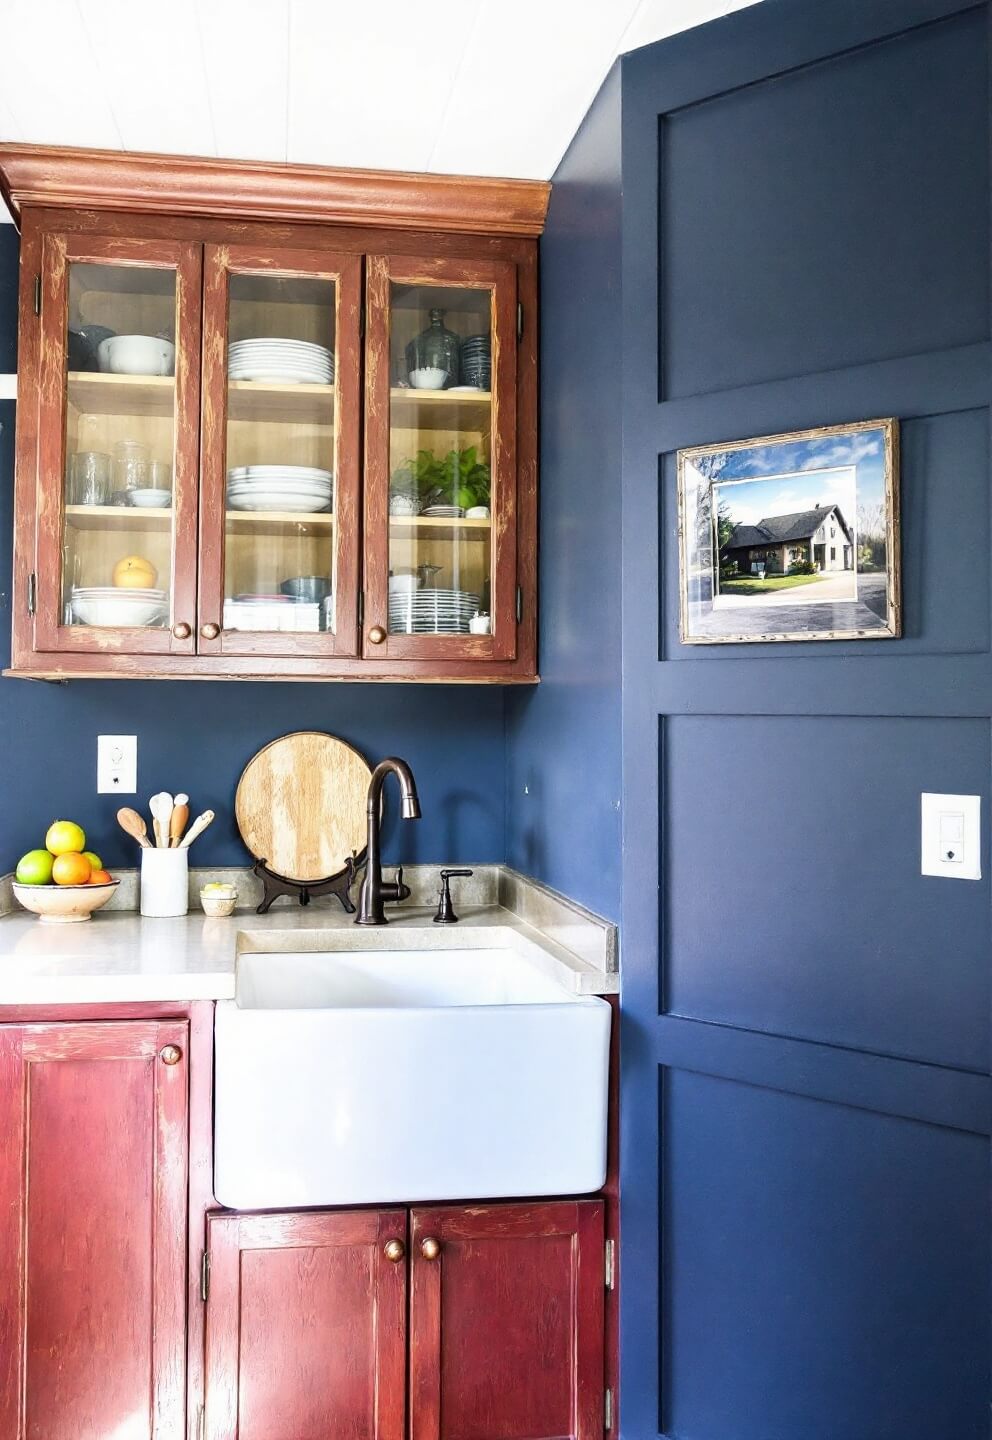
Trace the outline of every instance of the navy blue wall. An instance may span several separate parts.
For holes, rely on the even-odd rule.
[[[61,815],[79,819],[104,859],[111,865],[134,864],[135,848],[114,822],[117,797],[96,796],[96,736],[101,733],[138,735],[138,786],[142,801],[159,789],[187,790],[195,807],[215,809],[218,819],[195,846],[200,864],[241,864],[247,858],[232,819],[234,788],[244,764],[262,744],[293,729],[314,728],[341,735],[374,762],[390,752],[404,755],[415,769],[424,815],[418,824],[396,823],[396,804],[389,805],[387,857],[391,862],[502,861],[504,853],[504,693],[496,687],[133,682],[103,681],[55,685],[3,678],[0,682],[0,731],[5,746],[0,781],[0,872],[8,870],[24,850],[41,844],[48,822]],[[9,664],[14,402],[0,400],[0,662]],[[0,373],[15,368],[17,236],[13,226],[0,224]]]
[[[620,222],[620,65],[611,73],[555,175],[546,229],[541,244],[542,286],[541,335],[540,688],[512,693],[507,702],[507,850],[509,863],[614,919],[620,916],[620,421],[621,409]]]
[[[988,813],[992,730],[990,627],[989,7],[944,0],[766,0],[731,17],[625,57],[622,66],[623,535],[622,540],[623,955],[622,1342],[621,1432],[632,1440],[973,1440],[990,1435],[990,938]],[[905,637],[888,642],[692,648],[678,643],[675,461],[677,449],[883,415],[901,420]],[[947,790],[983,797],[983,880],[970,883],[920,877],[919,792]],[[584,427],[613,423],[609,396]],[[545,254],[544,294],[554,293],[553,252]]]

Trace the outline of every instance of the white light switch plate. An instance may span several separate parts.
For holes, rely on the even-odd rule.
[[[100,736],[98,738],[97,775],[97,792],[101,794],[115,793],[120,794],[135,794],[137,790],[136,776],[137,756],[137,736]]]
[[[981,857],[980,796],[922,793],[921,798],[921,874],[962,879],[981,879]]]

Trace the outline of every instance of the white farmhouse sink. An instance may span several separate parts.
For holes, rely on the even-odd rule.
[[[238,959],[235,1000],[217,1003],[215,1025],[215,1193],[219,1202],[234,1209],[571,1194],[597,1190],[605,1180],[610,1008],[601,998],[573,995],[511,949],[243,954]]]

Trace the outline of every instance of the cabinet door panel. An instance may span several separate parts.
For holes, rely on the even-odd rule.
[[[603,1205],[598,1201],[498,1205],[479,1208],[418,1208],[412,1213],[410,1338],[411,1440],[590,1440],[601,1435],[604,1370],[603,1291]],[[440,1243],[438,1258],[426,1259],[421,1245],[430,1238]]]
[[[199,654],[222,656],[348,657],[356,655],[359,539],[360,350],[361,256],[317,251],[208,244],[205,253]]]
[[[163,1063],[161,1047],[174,1044],[185,1057],[188,1027],[184,1021],[118,1023],[74,1023],[0,1027],[0,1321],[0,1434],[13,1440],[180,1440],[184,1436],[187,1137],[187,1065]]]
[[[206,1347],[206,1440],[403,1440],[405,1410],[406,1265],[387,1260],[383,1248],[390,1239],[406,1239],[406,1216],[404,1211],[265,1215],[211,1215],[208,1219],[210,1278]]]
[[[41,651],[134,654],[192,654],[196,572],[199,408],[201,251],[199,245],[165,239],[131,239],[46,233],[43,242],[36,511],[37,519],[35,647]]]
[[[368,259],[367,298],[368,321],[365,444],[365,589],[363,655],[372,659],[466,662],[464,673],[471,673],[472,663],[513,660],[517,653],[517,332],[517,272],[509,261],[379,255]]]

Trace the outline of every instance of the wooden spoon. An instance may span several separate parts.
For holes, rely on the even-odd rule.
[[[158,792],[150,798],[149,805],[153,818],[156,843],[159,848],[167,847],[169,843],[171,817],[174,807],[173,796],[167,792]]]
[[[206,809],[194,822],[181,840],[178,848],[187,848],[209,825],[215,817],[215,812]]]
[[[171,849],[177,847],[185,829],[189,818],[189,806],[185,803],[180,803],[175,806],[172,813],[169,830],[169,843]]]
[[[152,848],[147,836],[147,826],[142,816],[131,807],[123,807],[117,811],[118,822],[123,830],[136,840],[142,848]]]

